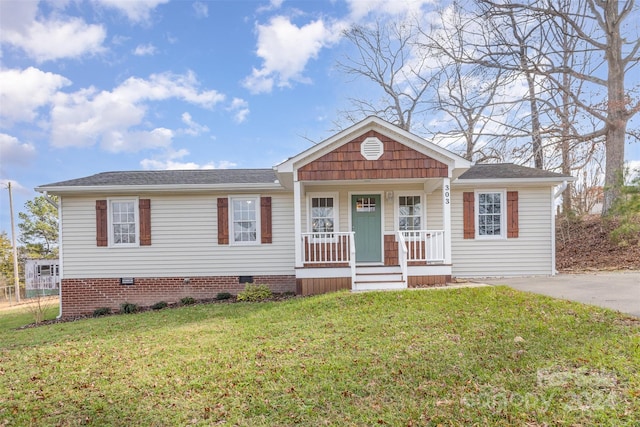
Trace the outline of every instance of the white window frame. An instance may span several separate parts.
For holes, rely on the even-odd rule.
[[[415,196],[419,196],[421,199],[421,212],[420,216],[421,224],[421,230],[426,230],[426,194],[421,192],[411,191],[403,191],[399,192],[395,192],[394,220],[394,229],[397,231],[401,231],[399,222],[400,220],[400,197]]]
[[[339,209],[339,193],[335,192],[319,192],[315,193],[307,193],[307,232],[311,233],[313,232],[312,225],[312,198],[333,198],[334,220],[334,232],[340,232],[339,223],[340,210]]]
[[[475,237],[476,239],[497,240],[501,240],[506,239],[507,234],[506,231],[506,222],[507,210],[506,189],[486,189],[484,190],[475,190],[474,199],[474,205]],[[480,215],[479,204],[481,194],[500,194],[500,235],[481,235],[480,232],[479,219]]]
[[[229,216],[228,220],[229,232],[229,241],[231,245],[244,246],[261,245],[261,214],[260,195],[231,195],[229,198]],[[234,224],[234,209],[233,204],[234,200],[243,200],[245,201],[250,200],[254,203],[256,215],[256,241],[235,241]]]
[[[136,247],[140,246],[140,228],[139,205],[139,198],[118,198],[108,199],[108,237],[109,247],[117,248],[132,247]],[[115,239],[113,217],[113,203],[133,203],[135,222],[135,243],[116,243]]]

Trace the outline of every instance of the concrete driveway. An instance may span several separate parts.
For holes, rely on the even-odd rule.
[[[551,277],[526,277],[504,278],[482,279],[484,283],[495,285],[507,285],[515,289],[583,303],[608,308],[638,317],[640,317],[640,271],[632,272],[605,272],[578,274],[561,274]]]

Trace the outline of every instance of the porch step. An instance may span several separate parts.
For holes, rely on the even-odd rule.
[[[402,279],[402,272],[399,266],[368,266],[364,267],[356,267],[355,284],[354,282],[353,290],[357,291],[364,290],[379,290],[404,289],[408,286],[406,284]]]

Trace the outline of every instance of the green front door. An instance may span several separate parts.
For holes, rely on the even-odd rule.
[[[355,233],[356,262],[382,262],[381,225],[381,200],[380,195],[352,195],[351,207],[352,217],[352,229]]]

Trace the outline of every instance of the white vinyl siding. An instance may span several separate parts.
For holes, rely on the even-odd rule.
[[[425,229],[432,230],[441,230],[444,228],[442,214],[443,216],[443,205],[442,190],[438,189],[431,193],[426,195],[426,220]]]
[[[552,243],[551,192],[550,187],[516,188],[510,187],[506,191],[518,191],[519,205],[519,237],[499,239],[463,239],[463,189],[453,189],[451,215],[452,223],[452,253],[453,275],[459,277],[492,277],[534,275],[553,275]],[[473,191],[466,188],[464,191]]]
[[[151,199],[151,221],[153,245],[130,248],[108,248],[96,246],[96,227],[95,200],[100,197],[63,197],[64,209],[62,222],[64,278],[170,277],[181,276],[246,275],[294,275],[294,255],[293,204],[292,195],[288,193],[263,194],[272,197],[272,223],[273,243],[266,245],[217,245],[217,194],[181,195],[139,195]]]

